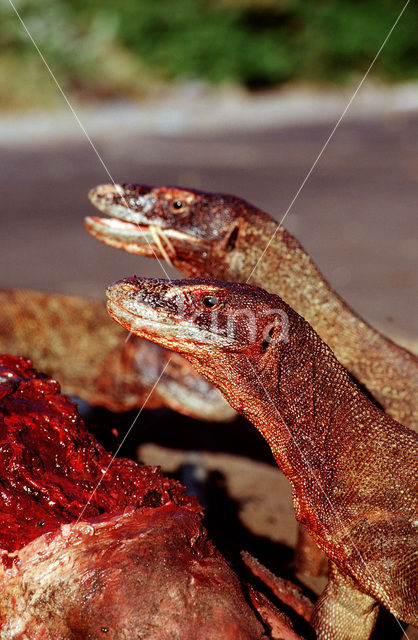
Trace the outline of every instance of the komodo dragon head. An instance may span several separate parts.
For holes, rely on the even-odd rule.
[[[101,211],[108,214],[111,218],[86,217],[86,226],[91,234],[108,245],[141,255],[166,259],[188,277],[216,274],[218,278],[242,280],[247,263],[252,266],[259,256],[256,239],[260,235],[268,237],[265,226],[259,225],[262,218],[273,231],[276,224],[267,214],[241,199],[231,195],[207,193],[195,190],[172,187],[152,187],[134,184],[100,185],[89,192],[90,201]],[[254,256],[249,255],[249,249],[253,245]]]

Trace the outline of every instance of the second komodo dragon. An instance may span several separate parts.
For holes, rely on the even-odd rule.
[[[186,360],[146,341],[133,336],[128,340],[124,331],[110,320],[104,303],[92,299],[26,290],[10,289],[0,291],[0,352],[29,357],[41,371],[58,380],[65,392],[78,396],[92,405],[104,406],[112,411],[125,411],[145,405],[147,409],[165,406],[200,420],[222,421],[231,419],[235,414],[218,391],[193,369]]]
[[[380,602],[404,622],[418,626],[418,554],[417,471],[418,435],[377,408],[364,394],[310,325],[277,296],[253,286],[206,280],[172,281],[128,278],[108,287],[108,307],[111,315],[128,330],[182,354],[204,375],[221,390],[234,408],[248,417],[267,440],[278,464],[291,484],[295,514],[330,559],[329,582],[314,610],[313,622],[319,640],[367,640],[373,631]]]

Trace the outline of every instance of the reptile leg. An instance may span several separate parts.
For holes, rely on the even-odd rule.
[[[328,568],[327,558],[324,552],[318,547],[309,534],[305,526],[299,523],[298,528],[298,535],[295,553],[294,564],[297,573],[309,576],[315,576],[326,575]]]
[[[360,591],[350,578],[341,574],[334,564],[330,563],[329,581],[326,588],[316,604],[312,616],[312,624],[316,631],[318,640],[368,640],[372,634],[377,618],[379,606],[376,600]]]

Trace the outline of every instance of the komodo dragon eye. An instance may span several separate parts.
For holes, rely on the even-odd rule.
[[[202,304],[208,309],[215,309],[218,305],[219,307],[219,300],[217,296],[211,295],[213,296],[206,296],[202,298]]]
[[[183,208],[183,202],[179,200],[175,200],[172,205],[175,210],[179,210]]]

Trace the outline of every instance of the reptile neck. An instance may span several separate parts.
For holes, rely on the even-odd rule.
[[[364,413],[369,421],[371,412],[381,413],[360,391],[347,372],[336,360],[330,350],[306,322],[286,305],[290,326],[288,340],[269,347],[265,354],[247,352],[235,354],[226,353],[217,358],[215,366],[204,358],[189,354],[184,354],[196,368],[220,388],[232,406],[250,420],[267,440],[278,463],[289,480],[293,483],[306,476],[306,466],[321,470],[329,447],[333,445],[333,430],[339,431],[349,438],[350,431],[355,431],[357,419]],[[355,407],[356,419],[352,418],[351,413]]]
[[[278,464],[291,484],[296,517],[303,522],[320,545],[332,558],[337,552],[338,542],[352,520],[371,508],[386,510],[390,492],[404,491],[409,481],[404,477],[410,466],[411,432],[387,416],[365,397],[346,371],[336,360],[331,351],[305,321],[289,309],[289,340],[267,348],[265,354],[247,353],[223,354],[214,364],[189,354],[187,356],[197,368],[220,388],[232,406],[250,420],[266,439]],[[358,514],[349,515],[347,509],[354,499]]]
[[[252,256],[256,246],[259,250],[258,257],[262,255],[268,241],[275,234],[268,248],[251,277],[251,282],[279,295],[312,325],[320,336],[330,347],[338,359],[368,391],[381,406],[396,419],[409,426],[414,426],[418,423],[417,407],[414,401],[415,390],[418,383],[418,369],[417,358],[382,335],[361,318],[342,300],[325,279],[298,241],[282,227],[278,227],[273,220],[258,219],[258,225],[254,222],[248,227],[252,228],[251,238]]]

